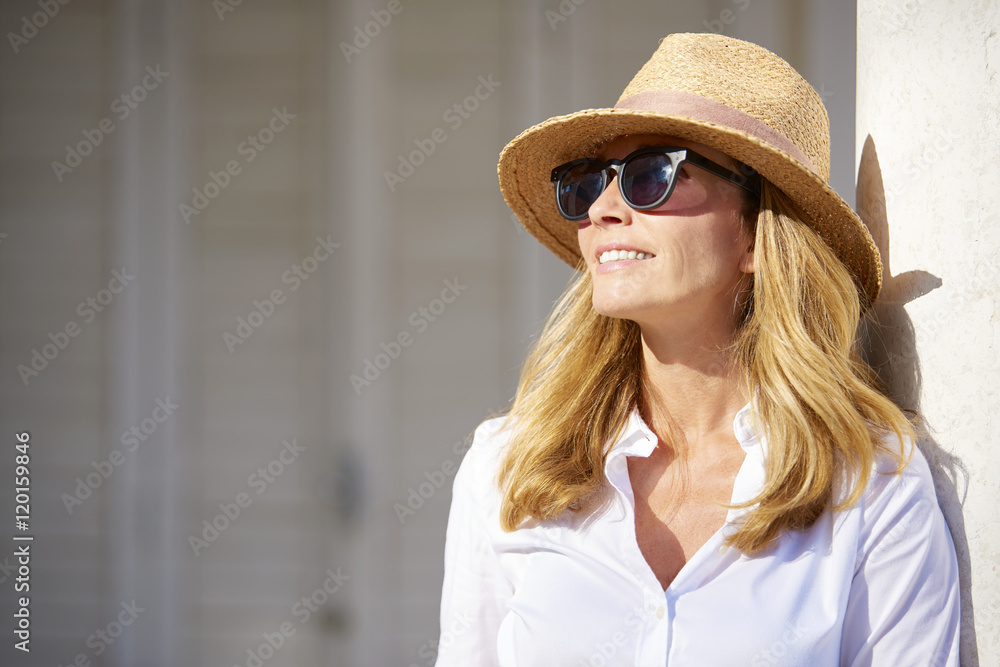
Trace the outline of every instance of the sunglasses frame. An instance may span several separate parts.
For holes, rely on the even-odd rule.
[[[671,175],[664,194],[654,203],[643,206],[636,206],[625,193],[621,178],[617,178],[620,193],[624,202],[632,209],[642,211],[654,209],[663,205],[670,197],[676,184],[678,171],[685,163],[694,165],[742,188],[759,198],[759,191],[755,177],[758,173],[747,165],[740,165],[745,174],[738,174],[712,161],[689,148],[669,146],[656,146],[638,149],[620,160],[616,159],[602,160],[595,158],[582,158],[565,163],[554,168],[551,173],[551,180],[555,185],[555,198],[560,215],[571,221],[581,220],[589,216],[589,210],[580,215],[570,216],[563,208],[559,195],[562,180],[571,169],[583,164],[600,165],[602,180],[600,191],[602,194],[609,185],[609,171],[614,169],[616,178],[635,158],[650,154],[664,154],[671,160],[672,168]]]

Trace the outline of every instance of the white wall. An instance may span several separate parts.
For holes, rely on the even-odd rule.
[[[994,509],[1000,490],[1000,459],[995,448],[1000,364],[996,343],[1000,276],[1000,231],[995,223],[1000,213],[1000,119],[997,68],[1000,63],[1000,10],[995,3],[861,0],[858,7],[858,210],[873,230],[885,264],[883,296],[875,309],[883,330],[874,330],[871,348],[898,403],[921,413],[928,432],[920,444],[931,464],[940,500],[956,543],[963,585],[962,665],[996,665],[1000,659],[1000,581],[996,567],[1000,546]]]

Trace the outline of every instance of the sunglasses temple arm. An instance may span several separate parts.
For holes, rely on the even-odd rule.
[[[739,186],[757,196],[759,196],[759,192],[757,188],[753,187],[752,177],[757,173],[748,167],[744,167],[751,172],[749,175],[742,175],[725,168],[709,160],[697,155],[691,155],[689,152],[686,161],[707,171]]]

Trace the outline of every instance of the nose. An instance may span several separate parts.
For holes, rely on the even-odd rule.
[[[588,213],[591,222],[596,225],[601,226],[613,224],[630,224],[632,209],[626,204],[621,195],[617,180],[617,170],[612,170],[612,176],[603,192],[591,206]]]

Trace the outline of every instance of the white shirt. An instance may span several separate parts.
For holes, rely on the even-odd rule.
[[[498,431],[504,418],[489,419],[477,428],[472,445],[456,475],[446,541],[438,667],[502,667],[715,666],[835,665],[959,666],[959,595],[957,562],[951,537],[939,508],[928,466],[918,448],[901,475],[878,474],[894,467],[885,456],[879,460],[861,501],[849,510],[825,513],[808,531],[785,534],[766,555],[750,559],[722,542],[744,510],[729,510],[726,524],[690,558],[665,592],[639,550],[635,534],[634,501],[625,457],[650,455],[658,440],[635,409],[605,461],[610,501],[597,513],[567,513],[557,521],[530,525],[507,534],[500,529],[496,468],[510,433]],[[750,500],[763,487],[765,444],[752,427],[749,404],[735,416],[734,433],[746,455],[733,486],[732,503]]]

